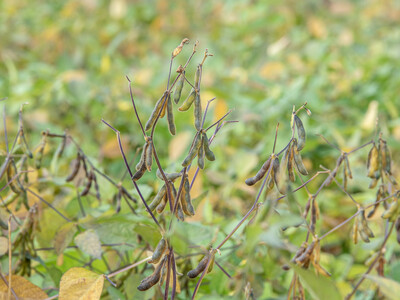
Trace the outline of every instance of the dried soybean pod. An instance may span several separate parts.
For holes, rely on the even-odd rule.
[[[360,217],[363,230],[370,238],[374,238],[374,235],[371,229],[369,228],[368,223],[365,216],[365,210],[362,210],[360,214]]]
[[[167,258],[168,258],[168,255],[165,255],[161,262],[157,265],[153,273],[149,276],[142,280],[140,284],[137,288],[139,291],[143,291],[147,290],[153,286],[158,283],[161,277],[161,271],[164,266],[165,263]]]
[[[114,193],[113,200],[113,204],[117,205],[116,206],[116,213],[119,213],[121,209],[121,198],[122,196],[121,189],[118,189],[118,191],[115,195]]]
[[[380,138],[379,148],[381,155],[382,168],[387,174],[391,175],[391,157],[389,149],[386,141]]]
[[[300,265],[304,265],[305,263],[311,259],[311,254],[313,253],[315,245],[315,241],[312,241],[314,242],[310,243],[303,253],[298,257],[295,260],[296,263]]]
[[[204,149],[203,139],[201,136],[201,142],[198,152],[198,166],[200,169],[204,169],[205,152]],[[200,136],[202,135],[200,134],[199,134]]]
[[[56,151],[57,155],[57,156],[59,159],[62,155],[65,149],[67,138],[66,134],[65,133],[60,144],[59,145],[59,146]]]
[[[151,260],[147,261],[149,262],[147,263],[156,264],[161,260],[162,256],[167,248],[167,241],[163,238],[162,238],[157,245],[156,248],[153,253]]]
[[[184,215],[181,204],[179,201],[176,212],[176,216],[179,220],[183,222],[184,220]]]
[[[174,102],[177,104],[179,102],[181,95],[182,90],[184,85],[185,79],[185,71],[182,71],[180,77],[178,80],[175,86],[174,93]],[[182,67],[181,65],[180,67]]]
[[[132,180],[136,181],[140,179],[144,174],[146,170],[146,166],[147,165],[143,164],[140,170],[139,170],[132,176]]]
[[[199,149],[201,145],[201,134],[198,132],[196,135],[195,139],[191,148],[188,155],[187,156],[184,160],[182,164],[183,167],[187,167],[192,161],[198,152]]]
[[[197,93],[196,96],[194,103],[194,111],[195,127],[198,131],[199,130],[201,129],[202,121],[202,109],[201,102],[200,93]]]
[[[151,170],[153,159],[153,155],[152,157],[153,151],[153,144],[151,139],[149,137],[147,140],[148,145],[146,149],[145,160],[145,165],[148,171],[150,172]]]
[[[171,181],[175,181],[178,178],[182,176],[182,173],[168,173],[164,172],[165,176],[166,176],[167,180]],[[159,169],[157,169],[156,174],[156,175],[159,179],[164,180],[164,179]]]
[[[202,259],[199,263],[196,268],[188,272],[187,275],[190,278],[195,278],[202,272],[203,272],[207,265],[208,261],[210,258],[210,253],[207,253]]]
[[[214,265],[215,259],[215,253],[209,255],[212,257],[210,257],[211,261],[207,270],[207,273],[210,273],[212,270]]]
[[[164,93],[161,97],[157,102],[148,121],[146,122],[145,127],[145,131],[146,131],[150,130],[153,126],[156,120],[156,119],[162,108],[165,96],[166,96],[166,92],[164,92]]]
[[[81,156],[79,152],[77,154],[77,158],[73,161],[72,166],[72,168],[71,173],[67,176],[66,180],[67,182],[71,181],[75,178],[78,173],[80,166],[81,160]]]
[[[88,180],[86,185],[83,191],[81,192],[80,196],[86,196],[89,192],[92,184],[93,178],[93,172],[92,170],[89,174],[89,176],[87,178]]]
[[[146,156],[146,150],[148,146],[148,144],[147,139],[142,148],[142,150],[141,157],[138,163],[135,168],[137,171],[141,170],[143,165],[145,164]]]
[[[289,145],[290,151],[288,148],[289,154],[288,153],[287,168],[290,181],[294,182],[295,181],[294,164],[295,164],[294,159],[294,149],[293,145]]]
[[[15,175],[17,174],[17,170],[12,158],[9,164],[7,170],[7,180],[12,191],[16,194],[20,194],[21,192],[21,190],[15,181],[19,179],[17,178],[14,180],[12,180]]]
[[[262,179],[270,167],[271,158],[270,156],[266,162],[264,162],[264,163],[260,169],[256,174],[255,176],[250,178],[246,179],[245,183],[250,186],[254,185],[257,182]]]
[[[294,138],[293,141],[293,146],[292,146],[294,153],[294,160],[298,171],[303,175],[308,175],[308,172],[303,163],[301,155],[297,148],[297,139]]]
[[[168,201],[167,194],[165,194],[161,201],[156,208],[157,213],[160,214],[164,211],[165,208]]]
[[[170,95],[168,92],[166,96],[167,98],[165,102],[165,103],[160,104],[162,105],[160,116],[160,118],[163,118],[165,116],[167,108],[168,99],[170,96]]]
[[[368,172],[367,176],[374,179],[379,179],[380,177],[380,171],[379,173],[380,165],[379,152],[375,144],[375,142],[368,155],[367,166]]]
[[[192,88],[188,96],[181,106],[177,109],[180,111],[187,111],[191,106],[195,99],[197,94],[196,90]]]
[[[302,122],[300,118],[296,115],[294,115],[294,120],[297,128],[298,138],[297,150],[300,151],[304,148],[306,139],[306,133]]]
[[[181,199],[182,203],[182,207],[184,211],[188,216],[192,216],[195,215],[195,211],[191,201],[190,190],[190,186],[189,181],[187,173],[184,179],[184,180],[184,182],[183,191]],[[184,200],[183,198],[184,196]]]
[[[214,161],[215,160],[215,156],[213,152],[210,150],[209,145],[209,141],[205,131],[202,131],[202,136],[203,140],[202,141],[204,148],[205,153],[205,157],[210,161]]]
[[[94,186],[96,193],[96,197],[100,202],[101,200],[100,189],[98,184],[96,175],[93,171],[92,175],[93,177]]]
[[[154,211],[166,194],[166,185],[164,184],[160,189],[156,195],[153,200],[149,205],[150,210],[153,211]]]
[[[176,134],[176,130],[174,122],[174,118],[173,111],[172,103],[170,95],[168,96],[167,105],[167,114],[168,128],[171,135],[175,135]]]

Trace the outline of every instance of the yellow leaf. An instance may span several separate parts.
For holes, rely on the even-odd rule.
[[[82,233],[81,233],[75,237],[74,241],[80,250],[86,253],[95,258],[100,259],[101,257],[102,252],[101,245],[99,238],[97,234],[94,230],[90,229]]]
[[[12,275],[11,282],[11,286],[17,296],[19,300],[38,299],[44,299],[48,298],[47,294],[43,291],[37,286],[33,284],[26,279],[20,276],[16,275]],[[0,280],[0,299],[7,299],[8,287],[3,280]],[[11,299],[16,299],[12,294]],[[6,276],[7,281],[9,276]]]
[[[55,250],[58,255],[61,254],[70,243],[72,241],[75,234],[77,230],[76,225],[73,223],[67,223],[60,227],[55,236],[54,240],[54,244]]]
[[[8,248],[8,238],[4,237],[0,237],[0,256],[5,254],[7,252]]]
[[[75,267],[67,271],[61,278],[60,285],[59,300],[73,300],[77,299],[84,300],[91,300],[100,299],[101,293],[103,288],[104,280],[103,275],[99,275],[91,271],[79,267]]]

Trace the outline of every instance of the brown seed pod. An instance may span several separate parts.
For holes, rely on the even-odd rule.
[[[184,214],[182,209],[181,202],[179,202],[177,208],[176,212],[176,216],[179,220],[183,222],[184,220]]]
[[[298,257],[300,257],[305,251],[307,247],[307,242],[303,242],[301,246],[300,247],[291,261],[292,262],[294,263]]]
[[[161,262],[156,266],[154,272],[149,276],[142,280],[140,284],[137,288],[139,291],[143,291],[147,290],[153,286],[158,283],[161,277],[161,272],[168,257],[168,255],[165,255]]]
[[[293,147],[292,145],[294,160],[298,172],[304,175],[308,175],[307,169],[306,168],[303,163],[303,160],[300,153],[297,149],[297,139],[293,139]]]
[[[71,171],[71,173],[67,176],[66,180],[67,182],[71,181],[75,178],[78,173],[80,166],[81,160],[81,156],[79,152],[77,154],[77,158],[73,161]]]
[[[202,109],[201,102],[200,93],[197,93],[195,98],[194,105],[194,110],[195,128],[198,130],[200,130],[202,125]]]
[[[176,128],[174,123],[174,119],[172,103],[170,95],[168,95],[167,106],[167,117],[169,132],[172,134],[170,135],[175,135],[176,133]]]
[[[140,159],[138,163],[135,168],[138,171],[142,169],[143,165],[145,165],[146,157],[146,155],[147,149],[149,145],[147,141],[147,139],[142,148],[142,151]]]
[[[178,55],[179,55],[182,50],[182,49],[184,45],[185,44],[189,43],[189,39],[188,38],[184,38],[186,39],[183,39],[180,45],[175,48],[172,54],[172,58],[174,58]]]
[[[144,174],[146,170],[146,166],[147,165],[143,164],[140,170],[139,170],[132,176],[132,180],[136,181],[140,179]]]
[[[148,121],[146,122],[145,127],[145,131],[146,131],[150,130],[153,126],[156,120],[158,115],[163,107],[164,100],[167,94],[167,92],[164,92],[164,93],[161,97],[157,102]]]
[[[311,232],[315,233],[315,228],[317,219],[319,219],[319,209],[318,204],[315,198],[316,197],[312,197],[311,206],[311,221],[310,226]]]
[[[183,167],[187,167],[192,161],[198,152],[199,149],[201,145],[201,134],[199,133],[197,133],[195,139],[187,157],[184,160],[182,164]]]
[[[380,177],[380,157],[378,149],[374,142],[373,146],[369,152],[368,157],[367,163],[367,167],[368,171],[367,176],[373,179],[379,179]]]
[[[200,146],[198,152],[198,166],[200,169],[204,169],[205,159],[205,155],[203,139],[201,136],[200,140],[201,138]],[[198,135],[202,136],[201,134]]]
[[[362,210],[360,214],[359,213],[359,218],[361,223],[362,231],[364,231],[367,235],[370,238],[374,238],[374,235],[371,229],[369,228],[368,223],[365,216],[365,210]]]
[[[184,184],[183,189],[181,195],[181,199],[180,199],[182,207],[183,212],[188,216],[192,216],[195,215],[195,211],[191,201],[190,190],[190,186],[189,181],[187,173],[185,177],[183,180],[184,180]]]
[[[20,194],[22,191],[19,184],[15,183],[18,179],[12,180],[15,175],[17,174],[17,170],[14,162],[12,158],[9,164],[8,163],[7,174],[7,180],[12,191],[16,194]]]
[[[88,180],[86,185],[85,186],[84,190],[80,193],[80,196],[85,196],[89,193],[92,183],[94,175],[92,170],[91,172],[90,170],[89,176],[87,177],[87,181]]]
[[[160,189],[156,195],[153,200],[149,205],[150,210],[153,211],[159,205],[162,200],[166,195],[166,185],[164,184]]]
[[[300,118],[296,115],[294,115],[294,119],[297,129],[298,139],[297,150],[300,151],[304,148],[306,139],[306,133],[302,122]]]
[[[187,275],[190,278],[196,278],[199,274],[203,272],[207,265],[208,261],[210,258],[210,253],[208,252],[202,259],[199,263],[196,268],[188,272]]]
[[[81,156],[81,160],[83,169],[85,173],[85,176],[88,177],[90,176],[90,174],[87,167],[86,160],[84,156]]]
[[[205,131],[202,131],[202,136],[203,140],[202,141],[204,148],[205,153],[205,157],[210,161],[214,161],[215,160],[215,156],[213,152],[210,150],[209,145],[209,141]]]
[[[157,245],[156,248],[153,253],[151,260],[148,261],[148,263],[155,264],[159,263],[163,254],[164,254],[166,250],[168,245],[166,240],[163,238],[162,238]]]
[[[161,112],[160,114],[160,118],[164,118],[165,114],[166,114],[168,99],[170,96],[169,92],[166,97],[167,97],[167,98],[166,102],[162,104]]]
[[[295,260],[296,263],[301,266],[307,268],[311,259],[312,254],[314,250],[315,244],[314,240],[313,242],[309,244],[303,253],[298,257]]]
[[[96,197],[100,202],[101,200],[100,189],[98,184],[96,175],[94,172],[92,173],[93,177],[94,186],[96,193]]]
[[[182,176],[182,173],[178,172],[180,173],[168,173],[164,172],[165,175],[167,179],[168,180],[173,182],[174,181],[178,178]],[[164,179],[159,169],[157,169],[156,174],[156,175],[159,179],[164,180]]]
[[[177,109],[180,111],[186,111],[190,108],[192,104],[195,100],[197,94],[196,90],[192,88],[188,96],[181,106]]]
[[[151,170],[153,159],[153,144],[151,139],[149,138],[148,137],[147,142],[148,145],[146,149],[145,160],[145,165],[148,171],[150,172]]]
[[[294,159],[294,149],[293,145],[289,145],[289,149],[286,151],[290,152],[288,154],[287,163],[287,167],[289,178],[289,180],[293,182],[295,181],[294,164],[295,164]]]
[[[270,167],[271,158],[270,156],[266,162],[264,162],[264,163],[260,169],[256,174],[255,176],[250,178],[246,179],[245,183],[250,186],[254,185],[257,182],[262,179]]]
[[[57,154],[55,155],[59,158],[61,157],[65,149],[67,138],[66,134],[64,134],[64,137],[62,139],[61,143],[60,143],[58,148],[57,148],[56,152]]]
[[[381,161],[383,172],[384,170],[387,174],[391,175],[391,157],[389,149],[387,145],[386,141],[381,138],[379,140],[379,150],[381,157]]]
[[[185,71],[183,71],[180,76],[180,77],[177,82],[175,86],[174,93],[173,98],[174,96],[174,101],[176,104],[179,103],[179,102],[181,95],[182,90],[184,85],[185,79]]]
[[[160,214],[164,211],[165,208],[168,201],[167,194],[165,194],[161,201],[156,208],[157,213]]]

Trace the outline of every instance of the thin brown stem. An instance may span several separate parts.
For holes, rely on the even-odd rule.
[[[137,110],[133,96],[132,89],[132,85],[131,81],[127,75],[126,77],[129,83],[129,87],[130,95],[132,103],[137,120],[139,124],[144,137],[146,137],[146,133],[145,132]]]

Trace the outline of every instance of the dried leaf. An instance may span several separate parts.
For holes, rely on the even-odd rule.
[[[60,284],[59,300],[72,300],[76,299],[87,300],[91,300],[100,299],[104,281],[104,275],[99,275],[91,271],[79,267],[75,267],[70,269],[62,276]]]
[[[72,241],[77,229],[76,225],[73,223],[67,223],[60,227],[55,236],[54,241],[54,245],[57,255],[61,254]]]
[[[11,285],[19,300],[38,299],[36,300],[48,298],[48,295],[37,286],[32,283],[26,279],[20,276],[16,275],[12,275],[11,281]],[[0,280],[0,299],[7,299],[8,287],[3,280]],[[12,294],[11,299],[16,299]],[[8,276],[7,279],[8,281]]]

